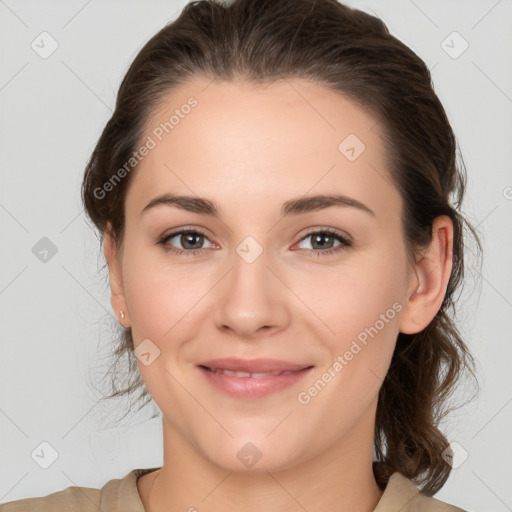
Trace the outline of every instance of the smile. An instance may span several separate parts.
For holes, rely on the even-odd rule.
[[[234,377],[243,378],[263,378],[281,375],[296,373],[298,371],[285,371],[263,372],[258,373],[254,372],[234,371],[230,370],[216,369],[205,367],[212,372],[220,374],[229,375]]]
[[[204,365],[198,365],[197,367],[208,383],[212,388],[234,398],[250,400],[261,398],[272,395],[291,387],[296,384],[313,370],[314,366],[303,367],[299,369],[276,370],[270,371],[246,371],[237,369],[217,368]]]

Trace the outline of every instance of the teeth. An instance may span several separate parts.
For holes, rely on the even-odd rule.
[[[216,373],[221,374],[242,378],[250,378],[248,377],[257,378],[262,378],[280,375],[281,374],[285,374],[292,373],[289,371],[280,371],[261,373],[254,373],[239,371],[235,371],[216,369],[209,369]]]

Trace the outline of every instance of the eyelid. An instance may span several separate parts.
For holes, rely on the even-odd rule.
[[[160,236],[157,243],[163,246],[166,251],[177,253],[199,254],[211,247],[196,249],[181,249],[168,244],[169,240],[177,236],[188,233],[196,233],[202,236],[212,244],[213,248],[219,248],[218,244],[212,241],[206,231],[201,228],[194,226],[182,226],[182,227],[174,229]]]
[[[215,248],[219,248],[219,245],[212,241],[206,231],[201,228],[194,226],[185,226],[175,229],[161,236],[158,243],[162,245],[166,251],[173,252],[177,254],[187,253],[191,255],[195,254],[197,255],[201,254],[208,249]],[[307,231],[302,233],[299,238],[292,247],[298,244],[314,234],[325,234],[330,235],[338,241],[339,245],[333,248],[325,249],[299,249],[319,256],[334,253],[353,246],[353,239],[349,234],[327,226],[317,226],[315,227],[307,228]],[[195,233],[200,235],[207,239],[214,247],[194,249],[182,249],[171,246],[167,246],[167,242],[174,237],[188,233]]]
[[[307,230],[300,235],[297,241],[294,245],[302,241],[306,238],[314,234],[321,233],[327,233],[332,235],[338,237],[348,243],[353,244],[354,240],[348,233],[337,230],[337,229],[326,226],[319,226],[317,227],[307,228]]]
[[[165,232],[159,239],[167,238],[175,236],[184,232],[195,232],[202,235],[210,240],[210,236],[207,231],[202,228],[196,226],[188,225],[190,226],[182,226],[178,228],[170,230],[169,232]]]

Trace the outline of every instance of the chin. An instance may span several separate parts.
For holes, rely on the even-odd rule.
[[[292,446],[286,446],[280,436],[276,435],[273,440],[266,438],[266,434],[259,433],[253,436],[246,435],[232,438],[225,436],[223,442],[208,445],[204,447],[203,452],[212,463],[225,470],[240,473],[259,473],[281,471],[294,466],[299,462],[297,456],[299,451]]]

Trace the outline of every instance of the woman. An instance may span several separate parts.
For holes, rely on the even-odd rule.
[[[4,504],[0,510],[85,510],[156,512],[167,510],[331,511],[462,510],[433,498],[450,475],[452,450],[439,425],[444,403],[464,370],[471,372],[472,358],[447,312],[463,276],[463,226],[475,233],[459,212],[464,190],[464,175],[456,163],[456,140],[423,61],[388,32],[382,20],[331,0],[239,0],[227,6],[208,0],[188,4],[177,20],[163,28],[141,49],[120,85],[115,111],[104,129],[85,171],[82,193],[86,211],[100,233],[109,270],[112,306],[125,332],[118,353],[130,353],[140,372],[139,387],[155,401],[163,416],[164,463],[161,468],[137,469],[97,490],[74,487],[46,496]]]

